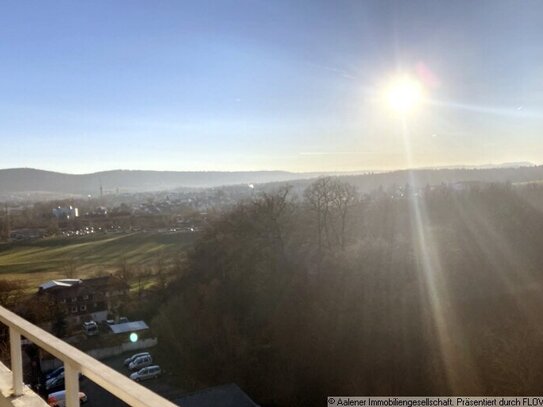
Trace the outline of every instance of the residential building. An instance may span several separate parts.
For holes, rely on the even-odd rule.
[[[40,285],[35,297],[39,301],[53,303],[62,309],[69,324],[77,325],[85,321],[93,320],[98,322],[106,320],[109,313],[115,312],[128,292],[128,285],[119,279],[111,275],[83,280],[79,279],[68,279],[52,280]]]
[[[71,206],[66,207],[62,207],[58,206],[60,207],[54,208],[52,209],[53,214],[57,219],[61,219],[72,220],[78,217],[79,216],[79,212],[78,208]]]

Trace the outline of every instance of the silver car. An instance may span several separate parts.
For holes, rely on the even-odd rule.
[[[137,372],[132,373],[130,376],[131,379],[136,381],[137,382],[149,379],[158,378],[161,374],[161,370],[160,366],[156,365],[152,365],[154,366],[149,366],[141,369]]]
[[[132,362],[136,359],[143,356],[150,356],[150,353],[148,352],[141,352],[143,353],[139,353],[135,354],[124,360],[124,364],[127,368],[129,366],[131,362]]]
[[[141,356],[133,360],[129,365],[129,369],[133,371],[139,370],[142,368],[152,365],[153,361],[151,355],[147,355],[145,356]]]

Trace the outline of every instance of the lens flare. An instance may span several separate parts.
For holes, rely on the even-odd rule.
[[[411,112],[422,103],[423,95],[423,90],[420,82],[407,76],[402,76],[393,80],[386,89],[386,99],[390,107],[395,111],[402,114],[406,114]]]

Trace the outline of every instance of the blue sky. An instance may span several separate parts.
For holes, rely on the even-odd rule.
[[[436,165],[478,164],[525,160],[540,163],[543,146],[543,2],[519,0],[465,1],[361,1],[91,1],[5,1],[0,4],[0,144],[3,153],[0,168],[31,167],[78,173],[120,168],[168,170],[233,170],[350,171]],[[406,158],[401,122],[378,101],[381,85],[400,71],[417,76],[422,70],[433,78],[426,92],[429,101],[408,122],[411,159]]]

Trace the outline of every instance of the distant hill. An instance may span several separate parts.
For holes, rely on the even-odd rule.
[[[249,183],[262,183],[286,181],[303,178],[315,177],[322,174],[316,173],[295,173],[280,171],[226,172],[193,172],[116,170],[89,174],[67,174],[27,168],[0,169],[0,197],[25,194],[48,195],[54,194],[65,195],[85,195],[90,194],[98,197],[101,185],[105,193],[118,190],[122,192],[142,192],[164,190],[179,188],[196,188]]]
[[[543,181],[543,166],[505,168],[495,166],[491,168],[470,168],[424,169],[402,170],[378,173],[371,173],[360,175],[340,175],[341,179],[357,187],[360,192],[370,192],[380,188],[386,189],[395,186],[402,187],[408,184],[415,188],[422,188],[428,185],[480,183],[501,183],[505,182],[518,183],[539,182]],[[289,184],[299,191],[306,187],[312,180],[301,180],[289,181]],[[258,187],[265,190],[272,190],[284,183],[272,183]]]
[[[431,185],[465,183],[494,183],[509,182],[514,183],[543,181],[543,166],[533,166],[531,167],[501,168],[502,167],[475,169],[446,169],[424,170],[408,170],[362,176],[357,176],[345,177],[348,181],[363,191],[372,190],[381,186],[385,187],[394,185],[403,186],[407,184],[417,188]]]
[[[532,167],[537,165],[531,162],[521,161],[523,162],[511,162],[495,164],[490,163],[486,164],[476,165],[465,165],[443,166],[436,166],[417,168],[418,169],[483,169],[506,168],[511,168]]]
[[[269,189],[288,182],[297,188],[303,188],[314,178],[327,173],[297,173],[281,171],[226,172],[180,172],[158,171],[136,171],[118,170],[86,174],[68,174],[32,169],[21,168],[0,170],[0,199],[25,196],[44,199],[62,196],[87,195],[99,196],[101,187],[105,193],[118,191],[122,193],[160,191],[184,188],[205,188],[229,185],[250,184],[261,184],[259,189]],[[506,168],[496,166],[491,168],[418,169],[356,175],[336,173],[331,175],[336,175],[358,187],[361,192],[367,192],[381,187],[386,188],[396,185],[401,186],[409,184],[415,187],[430,185],[476,182],[508,182],[515,183],[543,181],[543,166],[516,167]]]

